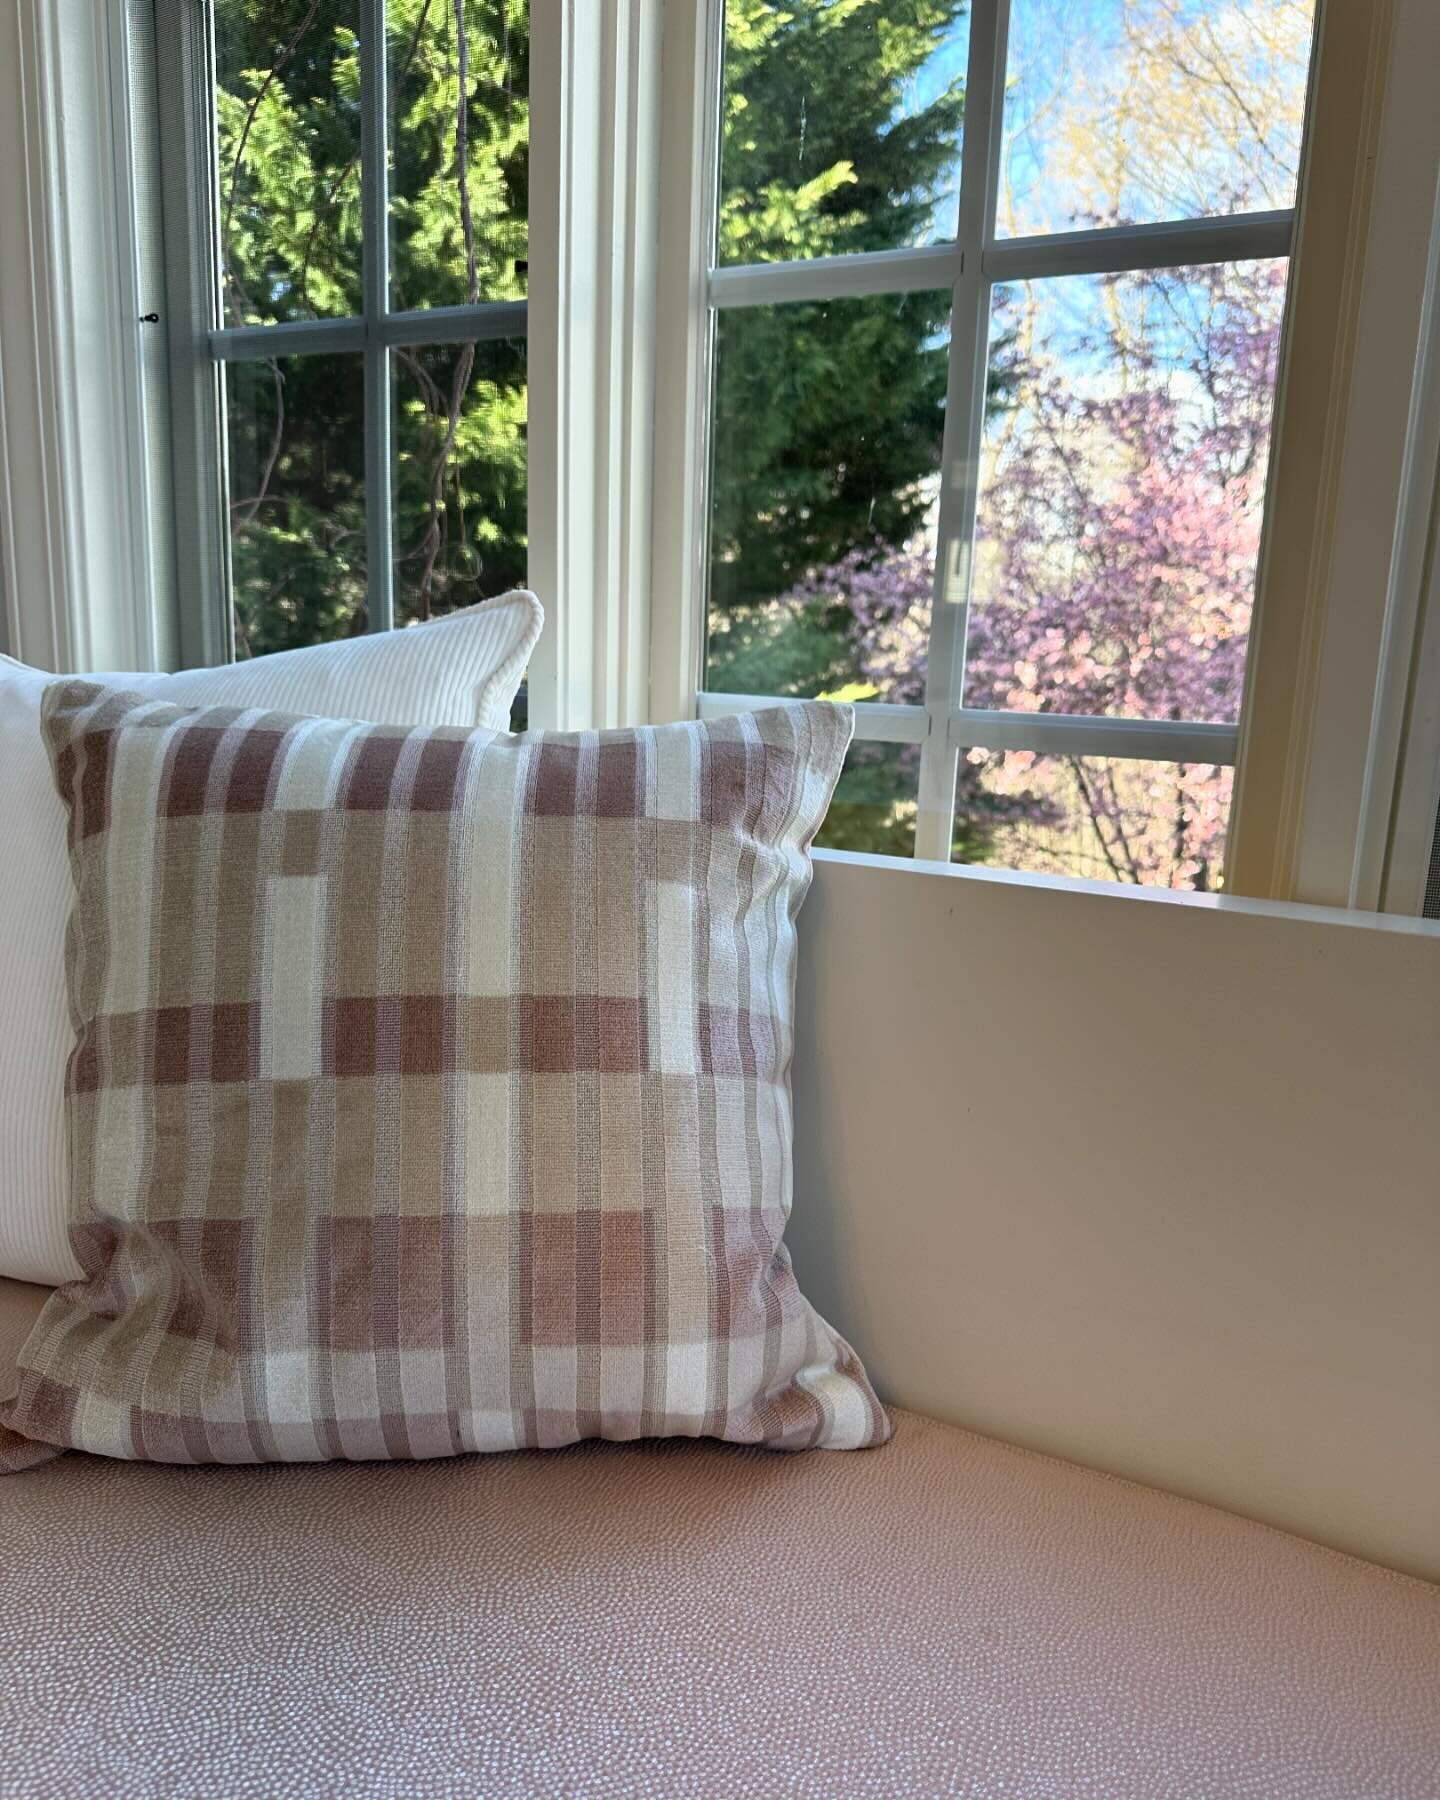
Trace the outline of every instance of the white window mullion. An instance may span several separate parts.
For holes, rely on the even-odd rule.
[[[1065,755],[1230,766],[1236,761],[1238,733],[1234,726],[1220,723],[988,709],[956,708],[949,716],[946,733],[950,749],[956,752],[978,746],[993,751],[1031,751],[1040,755]],[[854,705],[856,742],[925,744],[930,736],[928,715],[922,706],[862,700]],[[719,718],[792,703],[783,696],[702,692],[698,698],[698,717]]]
[[[828,301],[923,291],[951,285],[959,276],[962,259],[960,248],[955,243],[817,257],[813,259],[716,268],[709,273],[709,302],[715,309],[808,301]]]
[[[380,336],[387,347],[474,342],[525,338],[528,327],[528,301],[483,302],[473,305],[422,308],[409,311],[384,313],[376,322]]]
[[[991,0],[973,7],[967,73],[958,239],[964,259],[952,302],[950,364],[942,461],[934,594],[928,654],[925,705],[929,728],[921,753],[915,853],[918,859],[950,860],[959,751],[950,739],[949,722],[962,697],[989,349],[991,285],[982,265],[982,252],[993,234],[1001,138],[1009,0]]]
[[[1416,332],[1417,350],[1388,574],[1385,614],[1377,660],[1377,683],[1349,894],[1351,909],[1422,912],[1440,811],[1440,540],[1440,191],[1437,187],[1429,224],[1429,250]]]
[[[367,327],[364,318],[348,317],[333,319],[307,319],[271,324],[233,326],[214,330],[208,334],[208,353],[218,361],[266,360],[308,354],[324,355],[362,352],[365,346]]]
[[[529,580],[545,602],[545,631],[529,667],[530,723],[564,732],[634,723],[646,717],[646,658],[650,620],[650,482],[655,384],[655,195],[659,189],[659,123],[661,119],[661,0],[622,0],[600,7],[587,0],[536,0],[531,10],[531,219],[529,223]]]
[[[924,709],[914,705],[863,700],[854,705],[855,741],[918,744],[925,740],[928,722]],[[744,715],[761,709],[791,705],[794,698],[705,691],[698,694],[695,711],[700,719],[708,719]]]
[[[1143,270],[1283,257],[1290,253],[1293,231],[1293,208],[1220,217],[1105,227],[986,242],[981,264],[992,283],[1007,283],[1066,276],[1131,273]]]
[[[209,9],[178,0],[156,0],[155,21],[159,191],[165,270],[164,326],[168,348],[174,557],[178,592],[175,597],[175,661],[184,668],[225,662],[233,653],[233,631],[229,615],[230,573],[223,369],[206,351],[218,321],[218,185],[215,155],[213,20]]]
[[[1175,720],[962,708],[952,712],[947,733],[952,750],[980,747],[992,751],[1028,751],[1045,756],[1077,756],[1230,766],[1235,762],[1238,733],[1233,725]]]
[[[665,380],[657,386],[652,517],[652,578],[659,601],[652,613],[649,682],[649,717],[657,721],[695,716],[706,629],[710,402],[713,324],[709,301],[718,179],[724,0],[664,0],[664,74],[660,159],[660,220],[655,355]]]
[[[207,336],[210,355],[217,360],[229,362],[305,354],[343,354],[363,351],[371,336],[387,348],[519,339],[527,335],[528,302],[507,301],[386,313],[377,318],[350,317],[304,319],[279,323],[216,329]]]
[[[385,0],[360,0],[362,283],[362,303],[365,322],[364,375],[364,462],[367,557],[367,629],[388,631],[394,624],[392,517],[392,408],[389,353],[380,328],[389,304],[388,209],[388,143]]]
[[[654,432],[656,228],[653,197],[659,186],[661,0],[617,0],[602,7],[585,0],[534,0],[531,15],[531,117],[529,363],[529,578],[547,606],[547,628],[530,665],[530,723],[568,731],[633,723],[646,717],[651,542],[645,507],[651,492]]]
[[[981,269],[992,285],[1069,275],[1130,273],[1145,269],[1279,257],[1289,254],[1293,229],[1293,209],[1226,217],[1118,226],[986,242],[979,252]],[[715,268],[708,276],[709,302],[715,309],[900,294],[954,285],[963,273],[964,243],[958,241],[772,263]]]

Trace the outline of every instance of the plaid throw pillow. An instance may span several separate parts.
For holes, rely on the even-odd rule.
[[[73,1246],[86,1275],[50,1299],[25,1350],[0,1455],[13,1468],[67,1445],[114,1456],[188,1462],[424,1457],[605,1438],[702,1434],[790,1449],[874,1445],[890,1430],[856,1357],[801,1298],[781,1238],[791,1196],[790,1064],[795,914],[809,881],[808,845],[828,802],[850,734],[847,709],[815,702],[722,721],[569,736],[375,726],[247,711],[185,709],[70,680],[47,695],[44,726],[69,814],[76,900],[67,953],[77,1041],[68,1074]]]

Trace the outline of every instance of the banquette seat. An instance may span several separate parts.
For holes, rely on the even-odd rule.
[[[115,1463],[74,1455],[0,1482],[4,1590],[0,1690],[0,1792],[17,1795],[774,1795],[1179,1796],[1314,1800],[1440,1795],[1440,1590],[1221,1511],[902,1413],[893,1443],[878,1452],[791,1457],[705,1442],[611,1445],[434,1463],[202,1469]],[[44,1290],[0,1282],[0,1391]]]

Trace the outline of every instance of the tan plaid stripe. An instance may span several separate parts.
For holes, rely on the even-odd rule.
[[[51,1300],[26,1350],[0,1461],[33,1461],[36,1443],[174,1461],[405,1457],[664,1434],[711,1435],[793,1449],[883,1442],[889,1427],[856,1358],[799,1295],[781,1239],[791,1194],[789,1086],[795,914],[809,879],[807,853],[849,740],[846,709],[810,703],[741,718],[622,732],[520,737],[176,708],[70,681],[50,690],[44,725],[69,813],[77,897],[68,950],[77,1042],[69,1073],[74,1245],[87,1277]]]

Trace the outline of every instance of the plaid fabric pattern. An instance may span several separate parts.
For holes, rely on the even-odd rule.
[[[385,727],[246,711],[185,709],[70,680],[48,694],[44,727],[69,815],[76,896],[67,956],[77,1039],[68,1074],[73,1244],[86,1278],[56,1292],[26,1346],[1,1458],[18,1467],[56,1445],[167,1462],[423,1457],[655,1435],[707,1435],[788,1449],[881,1443],[890,1427],[854,1354],[801,1298],[781,1239],[791,1197],[790,1061],[796,912],[809,881],[808,845],[828,802],[850,734],[847,709],[817,702],[709,723],[570,735]]]

